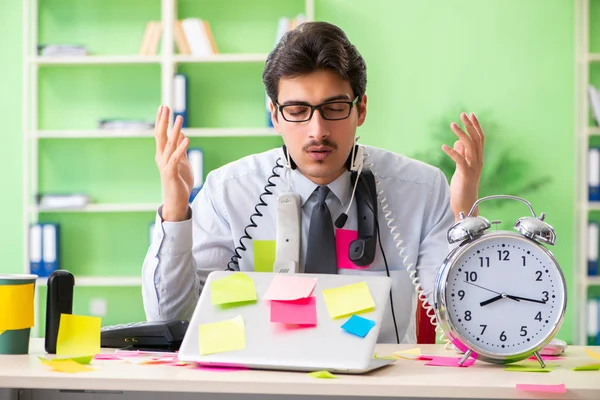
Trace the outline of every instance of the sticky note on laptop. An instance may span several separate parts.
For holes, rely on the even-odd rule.
[[[375,321],[361,317],[356,315],[353,315],[340,327],[349,333],[359,337],[364,338],[375,325]]]
[[[335,318],[347,316],[351,314],[369,311],[375,309],[375,304],[369,288],[366,282],[360,282],[339,287],[326,289],[322,291],[326,306],[331,318]]]
[[[316,280],[317,279],[291,275],[282,274],[278,275],[275,275],[271,282],[269,287],[263,297],[266,300],[289,301],[307,298],[311,295],[316,284]]]
[[[65,314],[61,314],[56,347],[56,354],[74,356],[95,354],[100,352],[100,339],[101,317],[84,316]]]
[[[227,320],[203,324],[199,325],[199,345],[200,355],[205,355],[245,349],[246,345],[245,332],[245,325],[242,317],[239,315],[234,318]]]
[[[308,297],[308,298],[291,301],[271,301],[270,317],[270,321],[279,323],[297,325],[317,325],[316,297]]]
[[[235,303],[240,303],[252,301],[256,301],[257,299],[256,287],[252,279],[247,275],[242,272],[238,272],[210,282],[211,300],[213,305],[221,305]]]

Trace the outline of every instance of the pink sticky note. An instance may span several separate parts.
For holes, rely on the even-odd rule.
[[[105,354],[99,353],[101,354],[97,354],[92,357],[96,360],[115,360],[119,361],[123,359],[122,358],[117,356],[114,354]]]
[[[435,366],[458,367],[466,367],[470,366],[474,364],[476,360],[473,358],[469,358],[460,366],[458,363],[461,358],[453,357],[433,357],[433,359],[424,365],[431,366]]]
[[[267,291],[263,297],[266,300],[271,300],[288,301],[302,299],[306,298],[310,296],[316,284],[316,279],[298,276],[280,274],[274,276]]]
[[[557,356],[541,356],[543,360],[548,361],[556,360],[560,360],[564,358],[563,357]],[[534,356],[529,357],[530,360],[536,360],[538,359]]]
[[[516,389],[518,390],[530,392],[554,393],[566,393],[566,388],[564,384],[549,385],[539,384],[516,384]]]
[[[336,250],[338,269],[361,269],[368,268],[369,265],[362,267],[357,266],[350,260],[348,256],[350,245],[350,243],[358,238],[358,232],[354,230],[340,229],[336,229],[335,239],[336,245]]]
[[[208,364],[198,363],[194,366],[192,366],[192,369],[196,369],[217,372],[231,372],[238,371],[247,370],[249,368],[241,364],[227,363],[212,363]]]
[[[451,343],[460,351],[464,353],[465,353],[469,350],[465,344],[456,338]],[[472,351],[470,357],[474,358],[475,360],[478,356],[477,353],[473,352]]]
[[[271,301],[271,322],[276,322],[286,324],[311,325],[316,325],[317,321],[316,306],[316,297],[309,297],[309,298],[292,301]]]

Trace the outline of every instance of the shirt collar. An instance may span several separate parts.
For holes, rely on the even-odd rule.
[[[337,178],[334,181],[327,185],[331,191],[338,199],[344,207],[346,207],[351,195],[350,178],[350,171],[346,170]],[[292,171],[291,176],[292,185],[296,193],[300,195],[303,206],[318,186],[319,186],[306,177],[296,169]]]

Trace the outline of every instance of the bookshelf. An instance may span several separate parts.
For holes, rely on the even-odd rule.
[[[101,130],[96,127],[98,119],[116,117],[153,121],[159,104],[174,105],[174,75],[181,71],[189,76],[188,95],[189,126],[183,130],[191,139],[190,148],[199,147],[204,150],[204,173],[242,156],[279,145],[280,137],[266,122],[264,89],[260,77],[266,58],[274,43],[280,17],[291,18],[301,13],[309,20],[314,20],[314,0],[292,0],[274,3],[263,0],[250,4],[243,0],[161,0],[91,1],[65,0],[23,0],[23,172],[24,230],[23,273],[29,273],[29,225],[38,222],[56,222],[60,225],[59,267],[71,271],[77,280],[74,312],[87,313],[85,302],[95,295],[114,296],[119,302],[135,300],[136,314],[121,312],[102,323],[111,324],[141,318],[141,267],[148,245],[148,231],[161,200],[160,182],[154,161],[154,132],[150,130]],[[174,42],[174,28],[176,19],[196,17],[210,21],[220,52],[209,56],[179,55]],[[81,208],[47,209],[36,205],[35,194],[40,193],[87,193],[93,202]],[[73,43],[74,39],[88,48],[90,56],[39,56],[37,44]],[[139,55],[145,22],[159,20],[162,25],[160,47],[155,55]],[[34,337],[42,333],[46,280],[40,277],[36,289]],[[225,112],[232,103],[239,111],[233,118]],[[228,13],[231,8],[239,9],[237,14]]]
[[[599,221],[600,203],[589,201],[588,192],[588,150],[591,145],[597,144],[600,137],[600,129],[595,122],[592,116],[588,91],[588,85],[593,84],[598,87],[600,76],[595,70],[600,64],[600,46],[599,26],[595,23],[600,12],[600,3],[596,0],[577,0],[575,5],[575,99],[576,171],[576,198],[575,221],[576,225],[575,256],[574,292],[570,296],[570,301],[574,301],[576,313],[574,343],[580,345],[587,345],[588,317],[587,304],[588,298],[599,296],[595,293],[600,293],[600,276],[589,276],[587,265],[589,240],[588,233],[588,222],[592,220]]]

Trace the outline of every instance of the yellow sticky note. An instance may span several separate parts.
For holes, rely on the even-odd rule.
[[[347,316],[351,314],[366,311],[370,311],[375,308],[375,304],[368,286],[365,281],[336,288],[324,289],[322,292],[327,308],[331,318],[335,318]]]
[[[584,349],[588,356],[589,356],[594,359],[599,360],[600,360],[600,353],[597,353],[591,350],[591,349],[586,348]]]
[[[43,362],[46,361],[62,361],[71,360],[77,362],[77,363],[86,365],[91,363],[92,358],[93,359],[94,355],[85,355],[87,356],[74,357],[70,357],[66,358],[62,357],[58,357],[50,359],[39,356],[38,358]]]
[[[51,367],[55,370],[60,372],[75,373],[80,372],[93,371],[94,369],[86,365],[81,364],[71,359],[61,359],[63,360],[53,359],[54,360],[41,359],[42,363]]]
[[[2,305],[2,312],[0,312],[0,331],[25,329],[30,328],[34,325],[34,308],[33,304],[34,296],[34,283],[19,285],[6,285],[0,286],[0,305]]]
[[[396,360],[397,358],[398,357],[390,356],[379,356],[376,352],[373,357],[375,359],[383,359]]]
[[[210,286],[211,294],[211,300],[213,305],[217,305],[253,301],[257,300],[256,287],[252,279],[242,272],[237,272],[211,282]]]
[[[413,348],[406,350],[402,350],[394,352],[393,354],[395,357],[407,359],[413,359],[417,358],[421,356],[421,352],[420,348]]]
[[[276,240],[253,240],[254,248],[254,270],[258,272],[272,272],[275,260],[276,248]]]
[[[205,355],[245,349],[246,345],[245,334],[245,326],[242,317],[238,316],[232,319],[218,322],[203,324],[199,326],[199,336],[200,354]]]
[[[68,355],[70,356],[96,354],[100,352],[100,338],[101,318],[97,317],[62,314],[60,320],[56,349],[56,355]]]
[[[308,373],[308,375],[315,378],[326,379],[333,379],[338,377],[328,371],[315,371],[313,372]]]

